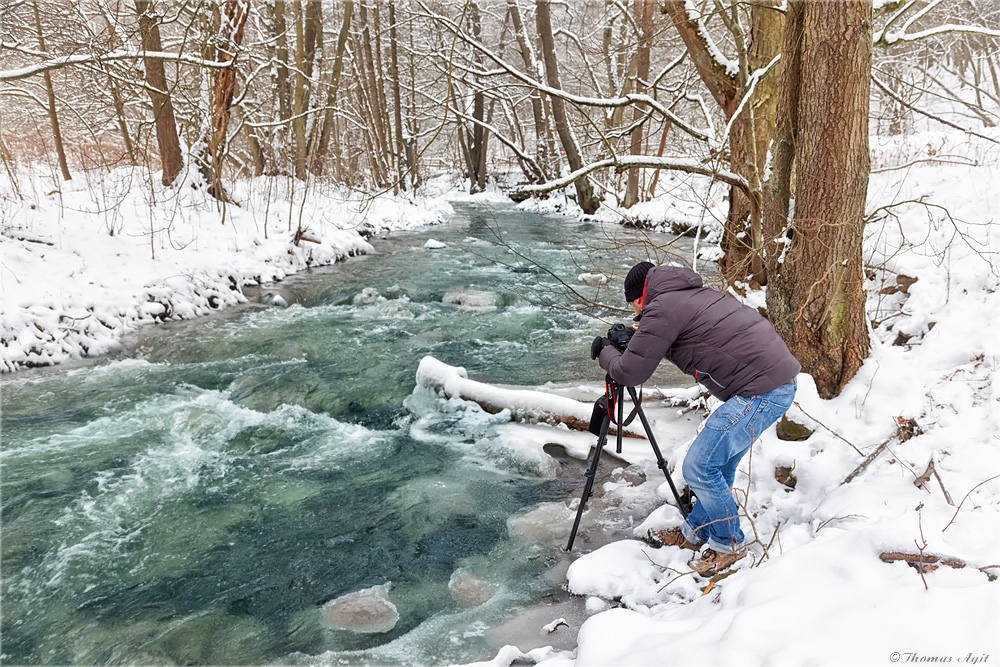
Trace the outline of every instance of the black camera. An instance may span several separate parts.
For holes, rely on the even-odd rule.
[[[609,330],[607,337],[611,342],[620,352],[624,352],[636,330],[632,327],[627,325],[618,323],[613,325]]]

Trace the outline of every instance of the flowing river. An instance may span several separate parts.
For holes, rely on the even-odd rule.
[[[373,241],[377,253],[296,276],[269,288],[291,306],[249,304],[206,319],[143,329],[120,358],[4,376],[2,398],[2,662],[12,664],[442,664],[492,658],[499,646],[490,629],[561,586],[548,572],[566,559],[560,540],[527,545],[510,534],[509,520],[544,502],[565,501],[583,486],[579,466],[562,475],[543,454],[526,455],[504,443],[503,419],[415,388],[415,369],[425,354],[467,369],[470,377],[484,382],[534,386],[551,383],[600,385],[604,375],[588,355],[589,340],[607,326],[574,308],[557,278],[591,299],[597,291],[576,278],[600,265],[623,272],[646,252],[639,246],[614,249],[616,242],[643,239],[666,244],[674,237],[614,229],[615,243],[600,225],[518,211],[510,205],[462,205],[448,222],[419,232]],[[323,615],[323,605],[343,595],[381,585],[399,614],[389,630],[360,632],[339,628]],[[600,293],[604,302],[622,305],[618,277]],[[467,575],[473,601],[455,598],[456,574]],[[432,237],[447,245],[434,251],[423,246]]]

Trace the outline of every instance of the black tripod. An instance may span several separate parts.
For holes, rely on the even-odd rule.
[[[664,459],[656,442],[634,387],[625,387],[615,382],[607,375],[605,397],[597,401],[591,423],[591,431],[603,413],[603,421],[597,434],[599,438],[590,465],[585,473],[586,481],[583,493],[572,529],[566,551],[571,551],[587,501],[590,497],[597,469],[603,449],[606,444],[613,413],[618,412],[615,421],[617,429],[617,453],[621,453],[624,427],[630,424],[638,414],[657,461],[657,466],[664,474],[683,517],[687,517],[689,510],[687,504],[683,502],[670,476],[667,463]],[[628,417],[623,420],[624,402],[624,392],[626,388],[634,406]]]

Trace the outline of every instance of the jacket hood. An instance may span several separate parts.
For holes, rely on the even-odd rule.
[[[700,275],[687,267],[679,266],[657,266],[648,270],[646,281],[644,307],[654,298],[659,295],[668,292],[703,287],[703,282]]]

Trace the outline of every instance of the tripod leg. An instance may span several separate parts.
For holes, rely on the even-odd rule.
[[[616,383],[616,397],[618,410],[616,432],[616,452],[621,455],[622,451],[624,429],[624,388]]]
[[[609,416],[605,415],[600,434],[590,465],[585,473],[586,479],[584,489],[566,549],[566,551],[571,551],[582,517],[586,503],[590,496],[592,489],[602,451],[607,442],[607,436],[610,424]]]
[[[634,387],[629,387],[628,391],[636,407],[640,419],[655,455],[657,461],[657,465],[664,474],[682,515],[686,518],[689,512],[689,508],[682,500],[679,493],[674,484],[669,472],[667,463],[664,459],[652,433],[652,430],[638,399]]]

